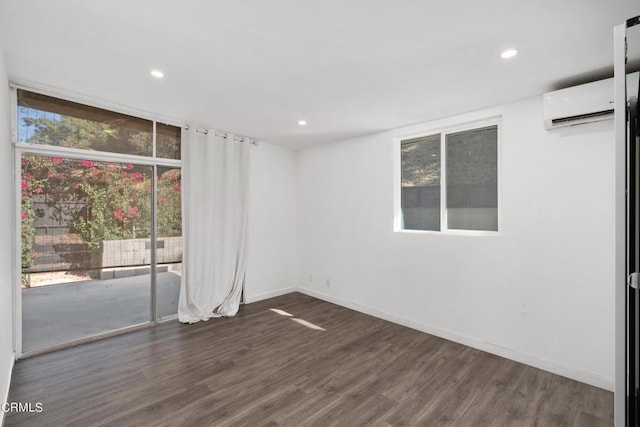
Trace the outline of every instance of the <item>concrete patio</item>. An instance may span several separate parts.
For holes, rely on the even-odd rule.
[[[150,279],[148,275],[130,277],[105,280],[89,280],[24,289],[22,291],[23,353],[72,341],[121,328],[150,321]],[[160,318],[177,314],[177,310],[180,281],[180,276],[174,272],[163,272],[157,274],[157,313]]]

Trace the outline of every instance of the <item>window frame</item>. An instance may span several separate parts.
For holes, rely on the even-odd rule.
[[[477,236],[498,237],[502,236],[502,119],[501,115],[452,125],[429,128],[415,132],[400,135],[393,137],[394,186],[394,212],[393,231],[397,233],[465,236]],[[447,217],[447,200],[446,188],[447,184],[446,157],[446,135],[450,134],[478,129],[497,125],[497,216],[498,224],[497,231],[483,230],[472,230],[452,229],[448,228]],[[402,142],[411,139],[423,137],[440,134],[440,230],[425,230],[403,229],[402,224],[402,161],[401,148]]]
[[[117,104],[97,101],[95,99],[64,91],[23,84],[11,81],[10,85],[10,96],[12,120],[11,125],[11,143],[15,149],[32,154],[41,154],[55,156],[65,156],[78,159],[93,157],[97,160],[112,162],[133,162],[143,165],[154,165],[176,167],[182,167],[182,159],[173,159],[156,157],[156,123],[177,127],[184,129],[188,125],[178,120],[159,116],[135,109],[126,109]],[[18,135],[17,112],[18,114],[17,95],[17,90],[22,90],[35,93],[117,113],[122,114],[152,122],[152,156],[147,156],[106,151],[90,150],[77,148],[19,142]]]
[[[121,105],[99,100],[72,92],[10,80],[9,91],[11,122],[11,134],[9,141],[13,150],[13,193],[12,266],[12,293],[14,326],[13,331],[13,345],[16,359],[39,354],[127,332],[177,319],[177,314],[158,318],[156,310],[157,283],[155,278],[151,278],[150,320],[144,323],[133,325],[96,335],[92,335],[79,340],[25,353],[22,346],[22,322],[21,265],[21,205],[20,168],[22,155],[56,156],[79,160],[91,160],[116,163],[129,163],[153,167],[153,194],[152,201],[154,212],[158,209],[155,191],[158,167],[183,168],[183,160],[156,157],[156,127],[158,123],[182,128],[181,144],[184,144],[185,128],[188,124],[179,120],[149,113],[145,111],[122,107]],[[152,125],[152,156],[147,156],[104,151],[99,151],[39,144],[18,142],[18,104],[17,93],[18,89],[40,94],[151,121]],[[153,219],[151,240],[157,240],[157,219]],[[154,254],[151,265],[157,265]],[[183,233],[185,226],[185,217],[182,221]]]

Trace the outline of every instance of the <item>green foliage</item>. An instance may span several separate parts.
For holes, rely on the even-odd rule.
[[[24,125],[34,127],[35,131],[33,135],[29,140],[30,143],[57,146],[78,148],[85,149],[105,147],[110,139],[118,135],[113,135],[116,131],[106,124],[67,116],[63,116],[60,120],[55,120],[48,118],[38,118],[24,117],[23,120]]]
[[[402,182],[402,187],[427,186],[440,185],[441,162],[440,149],[440,135],[436,134],[408,141],[403,141],[401,148]]]
[[[79,235],[91,251],[100,249],[104,240],[114,240],[151,237],[152,167],[82,160],[77,160],[29,155],[22,158],[22,267],[26,270],[33,266],[35,256],[34,245],[36,213],[33,207],[34,197],[38,196],[46,201],[49,210],[50,220],[66,222],[70,225],[70,231]],[[25,122],[37,129],[27,142],[87,149],[95,149],[111,143],[118,133],[118,129],[105,124],[64,116],[61,120],[23,118]],[[158,236],[175,236],[181,234],[181,200],[180,169],[159,168],[158,179]],[[138,132],[129,134],[128,141],[141,146],[145,144],[145,134]]]
[[[33,261],[37,254],[34,249],[34,244],[35,231],[33,224],[36,218],[36,213],[33,208],[33,200],[34,196],[43,192],[43,188],[45,184],[45,180],[39,178],[28,172],[29,166],[29,161],[23,158],[22,163],[21,190],[21,231],[22,235],[21,248],[21,258],[23,268],[28,268],[33,265]]]
[[[65,147],[141,155],[151,155],[152,127],[150,121],[147,127],[141,129],[123,118],[115,119],[108,122],[102,122],[67,116],[62,116],[58,119],[39,117],[22,117],[22,124],[28,128],[33,128],[34,132],[28,141],[28,143]]]
[[[95,162],[85,160],[78,162],[76,172],[77,182],[73,183],[83,201],[83,208],[78,211],[74,218],[73,227],[88,245],[90,249],[95,249],[101,246],[102,241],[150,237],[151,199],[151,169],[147,167],[136,167],[132,165],[118,165],[109,163]]]
[[[158,184],[157,188],[158,196],[158,217],[157,221],[158,231],[158,235],[164,237],[179,236],[181,232],[182,221],[181,216],[181,169],[170,169],[160,168],[158,174]]]

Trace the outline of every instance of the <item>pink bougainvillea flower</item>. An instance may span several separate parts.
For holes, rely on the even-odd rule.
[[[62,163],[63,159],[59,157],[52,157],[52,162],[56,164]]]
[[[124,167],[129,170],[134,168],[135,167],[131,164],[126,164]]]
[[[21,215],[22,219],[27,219],[28,217],[28,215],[24,212],[22,212]]]
[[[161,197],[157,200],[159,200],[159,202],[163,203],[167,202],[167,198],[165,197]]]
[[[41,194],[43,191],[44,190],[40,187],[38,187],[33,191],[37,194]]]
[[[129,214],[133,214],[137,213],[138,209],[138,207],[137,206],[133,206],[129,208],[128,211]]]
[[[134,172],[130,175],[138,182],[143,179],[143,174],[139,172]]]
[[[89,160],[81,160],[80,163],[81,166],[85,167],[89,167],[93,166],[93,162]]]
[[[28,190],[30,188],[30,184],[23,178],[21,180],[21,184],[22,190]]]
[[[178,183],[177,183],[173,185],[173,189],[177,191],[179,191],[181,189],[181,185]]]
[[[122,209],[117,209],[117,210],[113,212],[113,216],[117,218],[122,219],[124,217],[124,213],[123,213]]]

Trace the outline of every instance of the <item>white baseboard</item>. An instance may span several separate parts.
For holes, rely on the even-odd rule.
[[[260,294],[252,295],[245,295],[245,303],[251,303],[283,295],[297,291],[297,288],[293,287],[286,287],[288,288],[283,288],[268,292]]]
[[[1,404],[5,402],[8,402],[9,398],[10,384],[12,376],[13,369],[15,364],[15,353],[13,353],[9,367],[8,377],[8,381],[5,393],[2,394],[4,394],[4,398],[0,401],[0,405]],[[5,411],[0,411],[0,426],[4,426],[5,415]]]
[[[521,363],[584,383],[610,391],[614,391],[614,383],[613,378],[604,377],[600,375],[573,367],[564,365],[529,354],[483,341],[447,330],[417,322],[387,313],[314,290],[298,286],[297,291],[304,294],[366,314],[455,342],[500,356]]]

